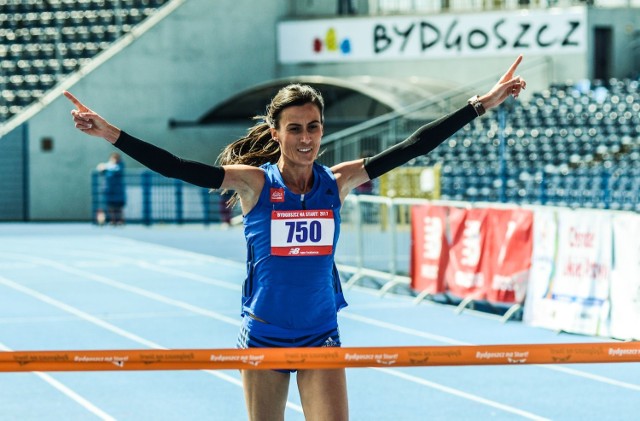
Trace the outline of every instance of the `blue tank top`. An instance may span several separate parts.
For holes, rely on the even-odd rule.
[[[334,257],[340,229],[340,212],[341,204],[336,180],[330,169],[318,164],[313,164],[313,188],[304,195],[293,194],[285,185],[276,164],[266,164],[261,167],[265,172],[265,183],[256,205],[244,218],[244,231],[247,244],[247,277],[243,285],[242,309],[245,316],[248,312],[266,322],[266,329],[270,331],[285,329],[294,337],[298,334],[325,330],[337,327],[337,312],[347,305],[344,299]],[[255,326],[264,323],[251,323]]]

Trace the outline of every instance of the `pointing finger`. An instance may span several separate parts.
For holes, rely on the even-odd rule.
[[[67,91],[64,91],[63,93],[65,97],[66,97],[76,106],[79,111],[83,112],[87,112],[91,111],[91,110],[79,101],[74,95]]]
[[[523,56],[519,55],[512,65],[511,65],[509,69],[504,75],[502,79],[504,81],[512,78],[516,70],[523,58]]]
[[[523,58],[522,54],[521,56],[520,54],[511,66],[508,71],[510,74],[514,74],[517,68],[521,62]]]

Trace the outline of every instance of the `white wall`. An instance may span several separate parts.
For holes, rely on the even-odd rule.
[[[120,53],[78,82],[70,89],[81,101],[119,127],[187,158],[213,162],[222,144],[227,143],[237,134],[225,129],[188,129],[169,130],[168,119],[195,120],[218,102],[247,87],[276,77],[275,60],[275,23],[286,11],[288,0],[254,1],[250,0],[216,1],[213,8],[211,0],[188,0],[174,12]],[[104,141],[84,135],[73,128],[69,112],[73,107],[63,96],[30,120],[29,161],[30,216],[32,220],[85,220],[90,218],[90,173],[97,163],[106,160],[113,147]],[[54,142],[53,152],[41,152],[39,143],[43,137],[52,137]],[[128,167],[136,167],[137,163],[127,160]]]

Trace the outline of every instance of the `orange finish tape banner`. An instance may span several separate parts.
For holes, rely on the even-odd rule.
[[[0,372],[57,371],[95,371],[237,369],[319,369],[359,367],[455,366],[472,365],[545,364],[640,362],[640,342],[612,342],[604,343],[527,344],[455,346],[392,347],[326,348],[284,348],[217,349],[143,350],[30,351],[0,352]]]

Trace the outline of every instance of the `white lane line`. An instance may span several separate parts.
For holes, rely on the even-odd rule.
[[[64,250],[61,254],[75,258],[84,257],[94,259],[93,261],[101,261],[106,260],[115,265],[120,266],[130,264],[149,270],[182,277],[204,284],[216,286],[235,291],[241,291],[241,286],[237,283],[189,272],[179,269],[173,269],[174,265],[175,259],[170,259],[150,260],[131,257],[125,255],[102,251],[98,252],[81,250]],[[196,256],[189,256],[189,260],[181,260],[180,267],[207,264],[218,264],[218,260],[206,261]],[[83,267],[74,260],[71,264],[75,267]],[[242,267],[242,273],[244,276],[246,268]]]
[[[209,310],[178,300],[134,286],[114,280],[105,276],[99,275],[80,269],[79,269],[47,259],[9,253],[2,254],[12,254],[15,258],[23,259],[46,266],[103,284],[142,296],[146,298],[160,302],[227,323],[237,326],[242,325],[239,320],[224,315],[220,313]]]
[[[439,342],[454,345],[468,345],[467,343],[460,341],[451,338],[401,326],[386,322],[355,314],[348,311],[341,311],[340,317],[356,321],[381,328],[391,330],[398,332]]]
[[[246,264],[232,260],[194,252],[168,246],[160,245],[155,243],[145,242],[124,237],[112,236],[105,236],[108,238],[114,239],[126,243],[130,243],[130,245],[135,246],[135,250],[139,250],[142,247],[153,250],[156,249],[171,253],[196,259],[198,260],[221,265],[231,266],[242,269],[246,269]]]
[[[437,342],[455,345],[473,345],[473,344],[448,337],[434,334],[410,328],[355,314],[348,312],[341,312],[340,316],[345,318],[372,325],[382,328],[432,340]],[[536,365],[542,368],[592,380],[636,391],[640,390],[640,386],[576,370],[554,365]],[[173,274],[195,280],[206,277],[174,269],[171,270]],[[226,282],[228,290],[237,285]],[[185,252],[190,255],[202,256],[195,253]],[[236,324],[240,323],[233,319],[230,320]],[[225,283],[225,281],[214,280],[217,282]],[[175,250],[169,247],[162,247],[171,250]],[[98,276],[93,274],[86,274],[90,276]],[[30,257],[26,260],[31,260],[35,258]],[[217,262],[220,259],[211,259]],[[110,282],[118,282],[116,281],[110,280]],[[184,303],[191,307],[196,307]],[[200,309],[208,312],[209,310]],[[57,264],[56,262],[51,262]]]
[[[374,370],[425,386],[469,400],[530,419],[535,420],[547,420],[547,418],[504,404],[491,400],[453,388],[429,381],[420,377],[410,375],[395,369],[387,368],[373,368]],[[364,316],[357,315],[347,312],[342,312],[341,317],[382,328],[439,342],[447,343],[453,345],[467,345],[466,343],[450,338],[396,325],[386,322],[369,318]]]
[[[45,259],[23,256],[23,258],[36,261],[42,264],[75,274],[79,276],[83,276],[96,281],[110,285],[116,285],[119,289],[123,284],[113,280],[77,269],[68,267],[67,266],[56,262],[52,262]],[[162,301],[172,305],[177,305],[182,308],[189,309],[198,310],[198,314],[206,315],[213,312],[184,303],[177,300],[169,299],[158,294],[149,292],[140,288],[136,288],[132,291],[127,285],[127,288],[121,288],[129,291],[140,294],[153,299],[157,299],[161,297]],[[508,412],[515,413],[521,410],[478,397],[473,401],[484,403],[496,408],[511,408]],[[215,319],[238,326],[241,323],[233,319],[225,320],[216,316]],[[461,397],[474,396],[458,390],[455,395]],[[452,390],[456,390],[442,385],[439,389],[443,391]],[[430,382],[426,383],[416,382],[419,384],[429,386]],[[378,321],[379,326],[384,326],[384,322]],[[429,336],[429,339],[434,339],[435,336]],[[389,376],[394,374],[387,373]],[[416,330],[414,334],[419,333]],[[436,336],[441,339],[443,337]],[[404,378],[409,380],[409,377]],[[367,319],[363,317],[362,320]],[[385,373],[385,371],[380,372]]]
[[[121,313],[107,314],[100,317],[104,320],[124,320],[147,319],[175,318],[182,317],[186,318],[191,317],[196,317],[192,313],[183,311],[165,312],[143,312]],[[59,316],[36,316],[14,317],[0,317],[0,325],[31,324],[35,324],[54,323],[72,321],[76,320],[75,316],[61,315]]]
[[[12,289],[23,293],[43,302],[73,315],[76,317],[101,327],[111,332],[135,342],[139,343],[147,347],[160,349],[158,345],[141,337],[102,320],[83,311],[41,293],[2,276],[0,276],[0,283]]]
[[[37,376],[45,382],[78,404],[82,407],[102,420],[107,421],[116,421],[116,419],[77,393],[46,373],[38,372],[32,373]],[[0,342],[0,351],[12,351],[12,350]]]
[[[474,345],[476,344],[461,341],[447,337],[433,334],[382,321],[364,316],[360,315],[356,315],[346,311],[340,313],[340,317],[382,328],[419,337],[430,339],[439,342],[454,345]],[[636,391],[640,391],[640,386],[635,384],[620,381],[606,377],[585,372],[557,365],[531,364],[535,366],[545,369],[596,381]]]
[[[240,284],[227,281],[164,266],[162,262],[167,262],[167,259],[151,261],[144,259],[133,258],[114,253],[73,250],[66,250],[59,254],[74,257],[85,257],[109,262],[108,267],[128,265],[135,265],[141,268],[148,270],[171,275],[183,277],[203,284],[216,286],[238,292],[242,290]],[[75,260],[71,263],[67,263],[70,267],[85,268],[100,267],[100,265],[95,265],[82,261]],[[201,259],[197,259],[191,258],[191,260],[183,260],[182,266],[190,266],[211,263],[217,264],[219,262],[205,262]]]
[[[0,276],[0,283],[8,287],[21,292],[47,304],[56,307],[81,319],[101,327],[116,334],[153,349],[167,350],[167,348],[118,327],[95,317],[85,312],[32,289],[21,285],[7,278]],[[212,370],[201,370],[207,373],[217,377],[238,386],[242,386],[241,381],[224,373]],[[296,411],[302,413],[302,407],[294,403],[288,401],[286,406],[291,409]]]
[[[188,272],[182,270],[163,267],[144,261],[137,261],[136,264],[141,268],[166,274],[182,277],[201,283],[231,290],[237,292],[241,292],[241,285],[238,284],[216,279],[209,277]]]
[[[640,385],[637,385],[625,382],[620,381],[606,377],[590,373],[584,372],[574,369],[568,367],[558,366],[541,366],[541,367],[565,373],[571,375],[573,375],[600,382],[615,386],[632,390],[640,392]]]
[[[467,393],[460,390],[429,381],[423,378],[411,375],[395,369],[385,368],[371,368],[374,370],[397,377],[438,390],[442,392],[450,394],[488,406],[523,417],[528,419],[541,421],[550,419],[548,419],[529,412],[480,397],[476,395]]]

